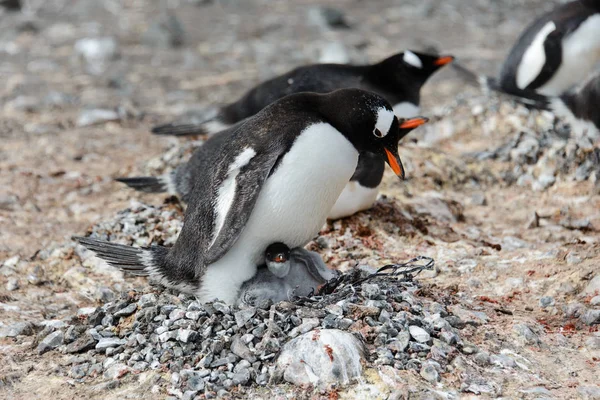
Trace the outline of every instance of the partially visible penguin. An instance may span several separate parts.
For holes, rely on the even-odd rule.
[[[453,56],[438,56],[407,50],[370,65],[328,64],[317,64],[302,66],[284,74],[266,81],[253,88],[236,101],[220,108],[216,116],[202,123],[181,125],[174,123],[153,127],[152,132],[159,135],[174,135],[181,136],[190,135],[213,134],[257,113],[272,102],[291,94],[301,92],[327,93],[342,88],[358,88],[377,93],[393,105],[394,114],[401,119],[417,116],[419,112],[420,90],[425,83],[437,70],[453,61]]]
[[[578,0],[560,5],[537,19],[528,26],[513,46],[502,66],[498,79],[480,76],[479,83],[488,88],[536,101],[542,100],[538,95],[558,96],[575,86],[579,85],[594,69],[600,67],[600,0]],[[464,70],[459,64],[453,64],[457,69]]]
[[[88,238],[75,239],[113,266],[128,272],[148,276],[166,286],[194,295],[204,302],[217,298],[229,303],[235,302],[242,284],[254,276],[258,265],[264,264],[265,249],[273,243],[280,242],[292,249],[306,245],[321,229],[330,210],[356,169],[360,152],[369,152],[381,155],[399,177],[404,178],[404,171],[398,153],[398,143],[401,136],[400,124],[388,102],[376,94],[357,89],[342,89],[328,94],[302,93],[286,96],[238,125],[230,137],[207,156],[210,167],[202,170],[194,177],[181,233],[173,247],[154,246],[145,248],[136,248]]]
[[[545,96],[539,101],[533,104],[534,107],[551,111],[557,116],[569,124],[574,135],[578,137],[586,136],[593,140],[600,139],[600,70],[592,75],[581,85],[566,92],[559,96]]]

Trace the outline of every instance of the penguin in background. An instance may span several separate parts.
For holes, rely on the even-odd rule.
[[[236,101],[220,108],[215,116],[199,124],[179,124],[171,123],[154,127],[151,132],[158,135],[171,135],[180,136],[213,134],[225,129],[238,122],[257,113],[272,102],[294,93],[305,92],[325,93],[344,88],[358,88],[379,94],[393,105],[394,112],[398,118],[408,118],[417,116],[419,112],[420,90],[429,78],[437,71],[454,60],[454,56],[438,56],[407,50],[370,65],[330,64],[314,64],[299,67],[279,76],[266,81],[251,89]]]
[[[477,76],[461,65],[454,63],[454,67],[484,88],[493,90],[516,96],[532,104],[545,101],[543,96],[559,96],[579,84],[597,68],[600,67],[600,0],[576,0],[558,6],[534,21],[525,29],[513,46],[503,64],[498,78]]]
[[[202,170],[193,181],[182,230],[173,248],[154,246],[146,248],[136,248],[88,238],[75,239],[113,266],[138,275],[145,275],[164,286],[195,295],[200,301],[207,302],[217,298],[232,304],[236,301],[241,286],[256,274],[257,266],[264,264],[265,250],[272,243],[281,242],[290,248],[303,247],[316,235],[323,225],[330,210],[356,169],[360,152],[380,154],[400,178],[405,176],[398,152],[401,125],[407,123],[415,127],[427,121],[423,118],[399,122],[388,102],[376,94],[357,89],[343,89],[325,94],[301,93],[288,96],[274,103],[238,125],[230,137],[211,153],[207,162],[211,167]]]

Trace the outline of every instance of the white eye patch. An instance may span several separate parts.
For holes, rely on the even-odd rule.
[[[405,51],[403,57],[403,61],[408,64],[416,68],[423,68],[423,65],[421,59],[414,53],[410,51]]]
[[[387,109],[382,107],[377,110],[377,118],[374,131],[374,135],[378,137],[384,137],[388,134],[393,121],[395,117],[393,111]],[[378,134],[377,132],[381,132]]]

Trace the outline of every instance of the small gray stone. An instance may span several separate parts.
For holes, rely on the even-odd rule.
[[[155,295],[152,293],[141,295],[138,301],[138,306],[142,309],[155,305],[157,303],[157,299]]]
[[[33,323],[27,322],[20,322],[0,329],[0,338],[7,337],[16,337],[21,335],[28,336],[35,334],[35,327]]]
[[[256,314],[256,308],[252,307],[248,308],[245,308],[240,310],[234,314],[235,319],[237,326],[241,328],[242,327]]]
[[[74,47],[75,53],[81,56],[85,60],[88,72],[95,75],[102,74],[107,69],[110,62],[118,57],[119,53],[118,42],[113,38],[106,37],[102,38],[84,38],[77,41]]]
[[[404,352],[408,346],[409,344],[410,339],[410,335],[408,332],[404,331],[399,333],[398,333],[397,337],[393,340],[387,344],[387,348],[394,352]]]
[[[488,366],[490,363],[490,354],[484,351],[479,351],[475,356],[475,362],[479,365],[483,367]]]
[[[186,314],[185,310],[179,309],[175,309],[171,311],[169,315],[169,320],[174,321],[176,321],[185,318],[185,314]]]
[[[594,296],[590,301],[590,305],[592,306],[596,306],[600,305],[600,295],[596,296]]]
[[[161,16],[148,27],[147,31],[143,34],[142,41],[145,45],[162,48],[177,47],[183,45],[185,38],[185,30],[175,14],[169,13]]]
[[[87,365],[76,365],[71,368],[70,373],[69,373],[72,378],[76,379],[80,379],[86,376],[87,372]]]
[[[598,274],[592,279],[591,279],[585,288],[583,292],[586,295],[600,295],[600,274]]]
[[[588,349],[593,350],[599,350],[600,348],[600,338],[599,336],[595,336],[587,339],[586,338],[585,344]]]
[[[410,325],[409,328],[410,335],[418,342],[421,343],[427,343],[431,338],[428,332],[424,330],[424,329],[414,325]]]
[[[582,322],[583,322],[588,325],[593,325],[600,324],[600,310],[589,310],[586,312],[581,317]]]
[[[539,302],[540,306],[540,307],[545,308],[553,306],[555,303],[555,301],[553,297],[549,296],[543,296],[545,297],[541,297]]]
[[[232,379],[234,385],[245,385],[249,382],[251,377],[250,372],[248,369],[243,369],[234,374],[234,375]]]
[[[365,297],[369,299],[377,299],[377,297],[381,294],[381,290],[377,284],[363,283],[362,286],[362,292]]]
[[[59,330],[51,333],[44,338],[39,344],[37,348],[37,351],[40,355],[45,353],[56,348],[62,344],[64,340],[64,336],[63,332]]]
[[[222,302],[218,301],[216,303],[215,301],[212,305],[217,311],[222,313],[223,314],[229,314],[231,313],[231,309],[230,306]]]
[[[513,327],[513,331],[517,333],[525,342],[525,344],[532,345],[538,345],[541,343],[540,339],[538,335],[534,333],[530,327],[524,324],[515,324]]]
[[[103,109],[92,109],[90,110],[85,110],[80,113],[77,120],[76,125],[80,127],[90,126],[100,124],[111,121],[115,121],[119,120],[119,116],[117,112],[113,110]]]
[[[19,282],[17,278],[11,277],[13,278],[9,278],[6,285],[6,290],[9,291],[15,291],[19,289]]]
[[[92,336],[87,333],[85,333],[73,342],[67,345],[65,351],[68,353],[77,353],[89,350],[95,348],[96,340]]]
[[[106,349],[120,346],[125,344],[126,340],[125,339],[121,339],[114,337],[108,337],[106,338],[101,338],[98,342],[95,347],[96,350],[102,351],[102,350],[106,351]]]
[[[503,368],[512,368],[516,367],[516,362],[511,358],[505,355],[500,354],[498,355],[492,355],[490,358],[490,362],[493,364]]]
[[[129,372],[129,368],[124,364],[120,363],[113,363],[105,370],[103,376],[108,379],[118,379],[120,378]]]
[[[196,331],[188,329],[179,329],[177,335],[177,340],[186,343],[194,342],[196,339],[198,335]]]
[[[420,371],[420,375],[426,380],[431,383],[437,383],[440,379],[439,373],[438,372],[434,366],[429,363],[425,363],[422,367]]]

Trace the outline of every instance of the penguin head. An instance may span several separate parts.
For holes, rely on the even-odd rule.
[[[416,85],[418,90],[424,84],[429,77],[440,68],[450,63],[454,60],[454,56],[440,56],[422,53],[408,50],[388,58],[376,65],[379,74],[393,87],[407,88]]]
[[[360,152],[370,152],[380,155],[400,178],[404,179],[404,170],[398,152],[398,143],[407,133],[428,121],[426,118],[420,117],[399,120],[394,114],[392,107],[385,99],[377,94],[359,89],[341,89],[321,96],[321,112],[328,122],[344,135],[355,147]]]
[[[265,262],[268,268],[273,274],[279,278],[285,277],[289,272],[291,266],[290,255],[290,248],[286,245],[282,243],[278,242],[272,244],[268,246],[265,252]]]

